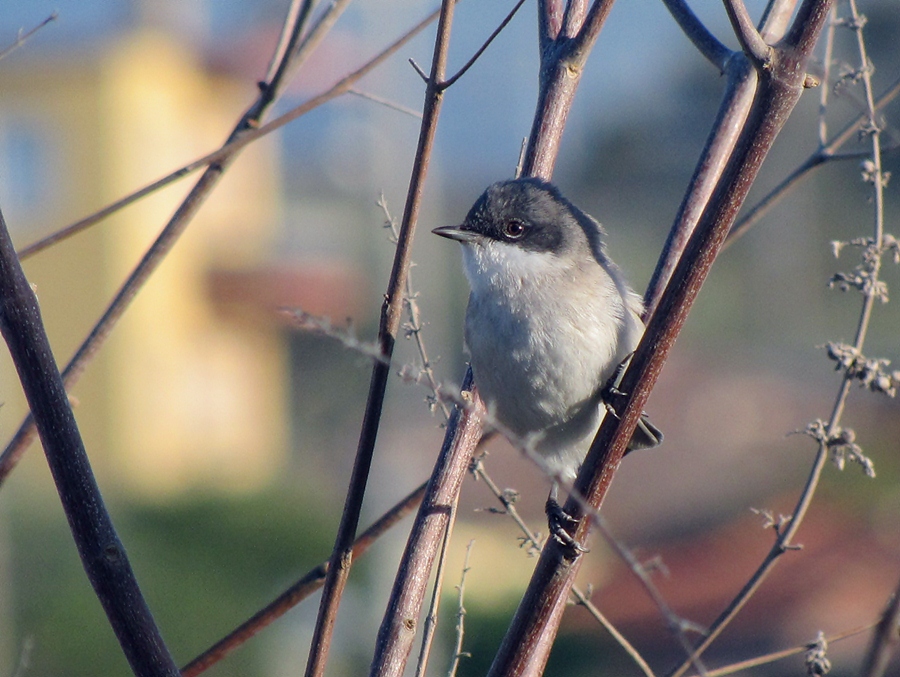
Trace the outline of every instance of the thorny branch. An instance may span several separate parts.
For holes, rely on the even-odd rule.
[[[606,416],[578,477],[575,488],[594,510],[600,505],[643,409],[645,403],[692,304],[767,153],[795,105],[806,83],[806,62],[823,27],[830,0],[804,0],[784,40],[778,42],[764,68],[758,69],[759,84],[748,116],[731,156],[663,295],[621,383],[621,390],[628,395],[613,403],[620,418]],[[502,675],[539,674],[542,670],[578,565],[578,560],[554,541],[545,546],[526,594],[522,600],[490,672],[493,677]],[[571,494],[563,510],[579,521],[571,536],[577,541],[583,541],[592,522],[592,514],[582,510],[581,500]],[[688,658],[689,665],[699,652]],[[525,642],[523,638],[539,638]]]
[[[457,619],[455,631],[455,642],[451,661],[451,665],[448,671],[448,677],[455,677],[459,664],[461,659],[469,655],[463,651],[464,627],[465,623],[466,611],[464,605],[466,576],[470,569],[469,566],[470,555],[475,541],[471,539],[467,546],[459,585],[457,587]]]
[[[816,456],[805,485],[789,520],[779,532],[778,538],[767,556],[742,589],[711,626],[708,634],[696,648],[694,655],[699,655],[714,641],[755,592],[782,555],[793,547],[793,539],[810,505],[827,458],[832,454],[839,466],[847,456],[860,463],[868,473],[875,474],[871,464],[855,443],[855,432],[842,428],[840,421],[852,383],[858,376],[849,368],[845,370],[828,422],[811,423],[808,430],[818,442]],[[884,178],[881,166],[881,149],[879,129],[876,120],[876,111],[864,42],[855,3],[851,0],[851,24],[856,32],[859,51],[863,85],[865,89],[868,112],[864,128],[868,129],[871,140],[871,165],[864,177],[873,187],[873,247],[878,253],[875,260],[867,263],[872,280],[877,280],[884,246],[883,219],[883,200]],[[852,350],[857,354],[861,354],[874,302],[877,297],[874,284],[872,289],[863,292],[863,301]],[[672,673],[672,677],[680,677],[690,665],[686,660]]]
[[[238,136],[233,135],[221,149],[125,197],[94,214],[66,228],[19,253],[20,258],[29,253],[34,253],[101,220],[172,181],[208,164],[216,167],[251,142],[347,92],[353,85],[396,52],[438,16],[434,12],[357,70],[343,78],[330,89],[267,124],[257,127],[248,127]],[[66,387],[71,388],[77,381],[89,362],[99,349],[144,280],[152,273],[199,205],[199,197],[212,188],[202,178],[184,204],[176,213],[151,250],[126,283],[62,372]],[[0,457],[0,485],[5,480],[34,438],[35,431],[30,415],[22,422]]]
[[[404,294],[410,263],[411,249],[444,92],[447,54],[455,0],[443,0],[440,12],[430,75],[427,79],[422,123],[392,269],[379,323],[378,340],[381,353],[390,361],[400,327]],[[307,677],[321,677],[324,673],[336,616],[352,563],[351,543],[355,535],[373,456],[390,368],[388,363],[376,362],[373,368],[356,457],[319,610],[306,670]],[[391,633],[388,623],[406,620],[389,611],[383,622],[373,662],[373,674],[377,674],[378,659],[387,657],[385,665],[394,665],[394,658],[390,658],[396,645],[387,639]],[[423,510],[435,497],[432,486],[423,503]],[[404,664],[411,644],[405,645],[399,650],[403,657],[400,662]],[[421,509],[414,526],[420,525]],[[395,585],[395,594],[401,585]]]

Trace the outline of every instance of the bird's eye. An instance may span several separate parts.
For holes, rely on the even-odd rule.
[[[513,240],[520,239],[525,234],[526,228],[524,223],[516,219],[512,219],[505,222],[502,227],[503,233],[506,237]]]

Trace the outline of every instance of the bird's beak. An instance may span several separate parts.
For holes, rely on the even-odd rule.
[[[478,236],[475,232],[468,230],[463,226],[444,226],[433,229],[432,232],[437,235],[463,243],[473,241]]]

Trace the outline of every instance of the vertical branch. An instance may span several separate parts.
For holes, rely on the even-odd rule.
[[[455,0],[443,0],[440,14],[430,77],[427,81],[422,124],[388,288],[382,308],[378,339],[379,347],[384,359],[375,362],[355,460],[346,499],[331,558],[305,673],[309,677],[320,677],[324,673],[340,600],[352,565],[352,544],[358,524],[380,422],[391,359],[402,316],[404,291],[410,264],[411,248],[420,208],[424,182],[430,160],[444,88],[447,52]]]
[[[312,569],[284,591],[275,599],[210,647],[197,656],[184,666],[181,671],[182,677],[195,677],[220,661],[259,632],[321,588],[324,583],[328,565],[327,561]],[[426,484],[422,484],[401,500],[379,518],[354,541],[354,557],[360,557],[385,533],[415,509],[425,493]]]
[[[164,643],[138,585],[123,546],[117,535],[100,493],[45,331],[37,301],[18,260],[3,217],[0,212],[0,331],[8,345],[36,424],[50,468],[84,568],[132,669],[137,677],[178,676],[178,669]]]
[[[893,593],[892,597],[877,626],[864,662],[864,666],[860,673],[860,677],[882,677],[885,673],[893,651],[900,640],[900,583]]]
[[[178,675],[178,671],[161,638],[135,579],[123,547],[116,534],[97,486],[67,398],[64,382],[53,359],[34,296],[27,284],[0,214],[0,246],[3,258],[2,275],[5,293],[0,295],[3,333],[16,362],[34,420],[87,575],[105,611],[134,672],[138,675]],[[142,286],[173,246],[233,158],[233,153],[208,168],[124,284],[66,369],[65,378],[77,377],[87,361],[97,350]],[[230,142],[255,127],[284,84],[283,69],[278,69],[272,80],[261,87],[260,98],[243,116],[229,138]],[[290,14],[296,21],[285,30],[290,45],[296,42],[302,29],[303,12]],[[284,49],[284,60],[292,61],[296,54]]]
[[[558,154],[564,128],[587,58],[599,34],[614,0],[596,0],[588,11],[583,2],[569,2],[564,13],[559,2],[548,0],[539,7],[541,45],[538,101],[520,175],[538,177],[547,180],[551,178]],[[574,36],[565,34],[564,29],[571,30],[580,25],[580,29]]]
[[[473,451],[481,436],[481,419],[485,412],[474,390],[470,371],[462,387],[462,398],[472,405],[467,407],[456,406],[451,417],[440,454],[408,540],[376,642],[375,654],[370,670],[370,677],[399,677],[403,674],[418,627],[418,622],[435,553],[449,526],[452,510],[463,479],[468,470]]]
[[[736,143],[751,106],[757,85],[756,71],[744,54],[730,51],[710,34],[682,0],[666,0],[667,8],[698,49],[727,76],[726,90],[719,111],[666,241],[664,248],[645,294],[644,321],[652,315],[679,259],[711,196]],[[774,43],[783,36],[796,0],[780,0],[767,14],[760,34],[769,41]]]
[[[768,53],[766,62],[758,71],[760,82],[748,116],[731,157],[685,250],[622,380],[621,389],[626,394],[616,406],[619,417],[606,416],[575,483],[575,495],[571,495],[563,509],[579,521],[571,536],[583,542],[592,523],[592,512],[599,508],[642,413],[643,407],[693,303],[767,153],[795,105],[804,87],[806,62],[825,21],[830,0],[805,0],[786,39]],[[551,540],[542,553],[527,592],[518,609],[489,675],[537,675],[542,672],[580,561],[558,543]]]

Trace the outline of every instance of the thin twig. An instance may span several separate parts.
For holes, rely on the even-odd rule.
[[[759,656],[707,671],[707,677],[724,677],[756,667],[769,664],[796,655],[802,654],[808,650],[809,645],[805,644]],[[829,644],[859,635],[872,629],[877,624],[871,623],[866,625],[825,638],[825,641]],[[693,674],[689,677],[699,677]]]
[[[448,677],[455,677],[460,663],[461,659],[468,656],[463,650],[463,646],[466,612],[464,604],[465,592],[465,582],[467,574],[470,570],[469,563],[471,552],[475,542],[474,539],[469,541],[465,553],[462,571],[460,577],[460,582],[457,588],[458,593],[457,598],[457,620],[455,628],[455,640],[451,663],[448,673]]]
[[[828,162],[843,160],[862,160],[861,153],[838,154],[837,151],[848,141],[856,136],[862,126],[868,119],[868,112],[863,112],[854,120],[849,123],[836,135],[813,153],[786,178],[749,210],[736,222],[726,242],[726,246],[730,246],[748,231],[802,179],[809,175],[811,171]],[[875,103],[875,110],[880,111],[900,94],[900,79],[897,79]],[[822,87],[823,91],[829,90],[827,85]],[[868,153],[863,156],[868,157]]]
[[[397,111],[414,118],[421,120],[422,116],[421,112],[385,98],[354,88],[347,91],[349,93],[379,104],[387,108]]]
[[[453,498],[450,508],[450,512],[440,549],[440,553],[437,559],[436,569],[429,606],[424,623],[420,651],[416,666],[415,677],[424,677],[427,673],[427,667],[437,627],[441,595],[443,588],[444,576],[453,529],[457,517],[459,494]]]
[[[471,471],[476,478],[481,481],[503,506],[505,513],[516,523],[523,535],[523,541],[533,552],[540,553],[542,546],[538,534],[534,533],[518,512],[513,501],[508,494],[500,489],[489,475],[483,463],[483,458],[476,458],[472,465]],[[599,610],[590,600],[587,594],[578,587],[573,585],[571,593],[574,601],[585,608],[625,651],[646,677],[655,677],[653,671],[637,650]]]
[[[311,570],[283,592],[278,597],[208,649],[196,657],[182,668],[182,677],[196,677],[210,667],[217,663],[295,606],[321,588],[324,582],[328,565],[327,561]],[[423,483],[385,513],[355,540],[353,547],[354,557],[360,557],[386,532],[414,510],[424,495],[426,484]]]
[[[184,166],[89,215],[18,251],[19,258],[23,260],[77,233],[98,223],[114,213],[150,194],[208,165],[217,163],[251,143],[271,133],[315,109],[349,92],[356,83],[392,56],[438,17],[439,12],[435,11],[409,30],[394,42],[358,69],[341,79],[327,90],[263,125],[247,130],[240,138],[232,139],[220,148]]]
[[[686,621],[675,613],[668,604],[652,580],[644,565],[639,562],[632,552],[613,535],[605,520],[596,510],[592,521],[607,542],[628,565],[630,569],[636,576],[661,613],[670,631],[675,637],[691,660],[701,677],[708,677],[706,669],[694,651],[693,646],[687,634],[687,630],[700,631],[695,625]]]
[[[306,668],[306,677],[322,677],[329,653],[333,629],[344,588],[352,565],[351,545],[357,528],[378,432],[390,368],[384,363],[374,363],[358,446],[341,520],[336,536]],[[441,7],[430,76],[427,83],[422,124],[393,264],[379,324],[378,339],[382,354],[390,361],[400,326],[405,286],[410,264],[411,249],[421,203],[424,181],[429,164],[444,90],[441,86],[445,75],[448,44],[455,0],[444,0]]]
[[[516,4],[482,45],[466,63],[452,76],[443,82],[444,88],[450,87],[471,68],[493,41],[513,18],[523,4],[525,0],[519,0]]]
[[[8,56],[17,49],[24,45],[27,41],[41,29],[58,18],[58,12],[54,11],[42,21],[31,29],[26,32],[20,30],[14,42],[3,49],[0,53],[0,60]]]
[[[209,189],[206,185],[211,176],[200,181],[157,240],[152,252],[158,252],[151,261],[145,258],[120,291],[63,371],[63,377],[67,388],[71,388],[77,381],[89,361],[100,347],[136,292],[142,281],[134,276],[140,273],[145,278],[153,271],[178,234],[180,229],[192,215],[192,210],[199,207],[199,196]],[[434,12],[357,70],[343,78],[330,89],[271,122],[256,129],[247,129],[238,139],[231,139],[223,148],[188,166],[197,169],[207,163],[221,163],[253,140],[279,127],[348,91],[355,83],[396,52],[437,17],[438,12]],[[175,174],[179,177],[189,173],[187,168],[182,169],[144,188],[29,248],[30,253],[34,253],[101,220],[110,214],[166,184]],[[6,479],[34,438],[34,427],[29,413],[0,456],[0,485]]]
[[[829,454],[828,440],[832,438],[839,427],[843,411],[852,385],[853,377],[847,370],[843,376],[831,413],[822,436],[819,440],[816,456],[791,518],[781,531],[774,545],[761,564],[738,594],[712,624],[708,634],[696,648],[693,655],[700,655],[721,633],[752,596],[784,553],[791,549],[795,535],[804,519],[810,505]],[[881,170],[879,133],[875,119],[875,103],[871,91],[871,80],[867,77],[863,77],[869,107],[868,116],[872,139],[872,160],[871,179],[874,195],[874,241],[876,249],[880,251],[883,235],[883,178]],[[864,295],[853,347],[861,354],[875,298],[874,293]],[[860,25],[858,32],[861,68],[867,73],[867,61]],[[880,263],[880,254],[873,263],[871,273],[873,281],[877,279]],[[670,676],[680,677],[690,665],[686,660]],[[855,4],[851,1],[851,9],[855,11]]]
[[[450,411],[448,405],[440,395],[441,388],[436,379],[423,337],[419,309],[416,301],[417,295],[412,280],[411,270],[407,275],[405,294],[405,299],[408,315],[407,338],[413,337],[418,351],[421,363],[421,369],[433,394],[429,397],[429,403],[433,403],[441,408],[445,421],[449,419]],[[395,242],[399,240],[399,229],[390,212],[383,193],[377,201],[385,216],[385,224],[390,229]]]

